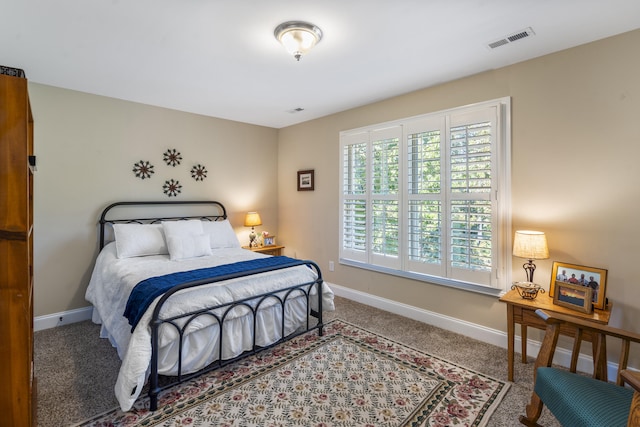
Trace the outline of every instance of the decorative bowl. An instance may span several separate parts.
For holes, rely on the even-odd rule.
[[[511,289],[516,289],[522,298],[532,300],[536,298],[539,292],[543,294],[546,290],[539,285],[531,282],[513,282]]]

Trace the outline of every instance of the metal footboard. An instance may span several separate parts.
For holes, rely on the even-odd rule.
[[[256,269],[239,273],[230,274],[211,280],[201,280],[178,285],[166,292],[160,299],[154,310],[150,325],[152,346],[151,371],[149,385],[150,411],[156,411],[158,406],[158,399],[160,392],[181,383],[192,379],[202,374],[222,367],[304,333],[318,328],[318,335],[323,336],[322,303],[323,280],[321,272],[317,264],[311,261],[304,261],[304,265],[314,269],[318,278],[314,281],[291,286],[244,299],[220,305],[207,307],[177,316],[163,318],[161,314],[164,305],[176,292],[195,287],[217,282],[292,267],[286,264],[276,267]],[[182,374],[183,351],[188,350],[183,347],[185,332],[190,324],[201,316],[208,316],[215,320],[213,327],[217,324],[218,332],[218,356],[216,360],[207,366],[195,372],[187,374]],[[223,360],[224,324],[231,312],[238,307],[244,307],[247,311],[245,315],[251,315],[253,320],[252,335],[252,348],[233,358]],[[159,328],[164,325],[171,325],[179,334],[178,359],[178,371],[176,376],[171,376],[168,383],[160,385],[158,369],[159,343]],[[267,300],[275,300],[281,310],[280,339],[267,346],[257,346],[256,325],[258,312]],[[285,334],[285,313],[286,303],[294,297],[305,297],[307,312],[306,327],[302,330],[298,330],[287,336]],[[317,311],[310,308],[312,286],[316,286]],[[313,326],[310,321],[310,316],[316,317],[317,321]]]

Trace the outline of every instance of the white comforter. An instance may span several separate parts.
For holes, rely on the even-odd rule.
[[[117,259],[115,244],[110,242],[99,254],[86,294],[86,299],[94,305],[93,321],[102,324],[101,337],[108,337],[117,350],[122,362],[115,388],[116,396],[123,411],[130,410],[148,377],[151,357],[151,342],[149,322],[157,300],[146,311],[133,333],[127,319],[123,315],[130,292],[136,284],[147,278],[175,272],[226,264],[266,256],[261,254],[238,248],[214,249],[213,255],[180,261],[170,261],[168,255],[160,255],[121,259]],[[163,317],[189,312],[199,307],[221,304],[294,285],[315,280],[315,272],[305,266],[291,268],[217,283],[178,293],[171,297],[171,304],[163,313]],[[189,327],[189,334],[186,341],[189,348],[183,361],[183,372],[194,372],[217,359],[217,327],[205,329],[212,324],[205,318],[200,318]],[[252,347],[250,331],[252,320],[236,312],[231,320],[225,322],[225,350],[222,358],[231,358]],[[280,308],[267,305],[258,317],[257,345],[267,345],[280,338]],[[176,335],[174,328],[164,327],[160,330],[160,342],[159,373],[167,375],[175,374],[177,368]],[[287,304],[285,335],[306,324],[307,310],[302,297],[296,304]],[[332,292],[325,283],[323,289],[323,310],[334,310]],[[316,308],[316,298],[312,298],[312,308]],[[310,294],[316,295],[315,285]]]

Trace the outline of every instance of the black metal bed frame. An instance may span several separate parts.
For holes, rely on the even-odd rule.
[[[255,269],[248,271],[221,276],[214,280],[208,279],[194,281],[174,286],[161,297],[155,308],[150,322],[152,353],[149,386],[150,410],[156,411],[160,392],[202,374],[224,366],[312,330],[318,329],[318,335],[323,336],[322,301],[322,287],[323,281],[320,268],[315,262],[305,260],[303,264],[317,271],[317,280],[295,285],[225,304],[205,307],[191,312],[172,317],[162,318],[161,313],[164,305],[176,292],[212,283],[291,267],[300,263],[286,264],[275,267]],[[104,209],[99,220],[100,228],[100,249],[104,248],[107,226],[119,223],[155,223],[168,220],[180,220],[197,219],[214,221],[227,219],[226,208],[218,201],[152,201],[130,202],[115,202]],[[214,322],[210,327],[218,326],[218,358],[207,366],[195,372],[187,374],[182,374],[183,344],[186,328],[201,315],[211,317]],[[239,306],[241,310],[248,310],[244,315],[252,315],[253,322],[252,335],[252,349],[230,359],[223,360],[224,323],[230,313]],[[183,206],[192,205],[208,205],[217,211],[215,214],[146,218],[106,219],[112,209],[124,206],[140,207],[165,205]],[[160,385],[158,369],[158,332],[163,323],[175,328],[179,336],[178,357],[178,371],[176,376],[172,376],[165,384]],[[258,309],[268,300],[275,300],[281,311],[280,339],[267,346],[257,346],[256,341],[256,326]],[[285,337],[285,307],[290,298],[305,297],[308,313],[317,319],[317,323],[311,326],[308,314],[305,328]],[[310,309],[310,292],[315,284],[317,293],[317,311]]]

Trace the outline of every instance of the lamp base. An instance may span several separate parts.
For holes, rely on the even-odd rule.
[[[249,246],[250,248],[257,247],[258,245],[257,240],[257,236],[255,232],[253,226],[252,229],[249,235],[250,243],[249,241]]]
[[[527,282],[533,283],[533,279],[534,273],[536,266],[533,262],[534,261],[530,259],[527,263],[523,264],[523,268],[525,271],[527,279]]]

